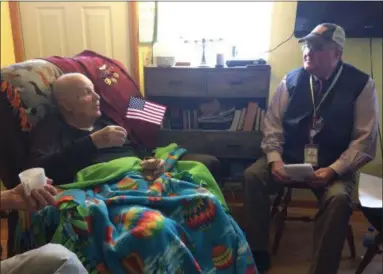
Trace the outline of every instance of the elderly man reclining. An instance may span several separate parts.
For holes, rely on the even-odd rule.
[[[45,119],[33,129],[30,135],[30,157],[29,166],[43,167],[47,175],[52,178],[55,184],[62,184],[72,181],[77,172],[83,168],[92,164],[110,161],[117,158],[134,156],[140,158],[152,155],[141,146],[132,146],[124,128],[117,126],[108,118],[101,115],[99,104],[100,97],[94,90],[93,83],[84,75],[77,73],[69,73],[60,77],[54,82],[53,95],[60,114]],[[182,156],[182,160],[191,160],[201,162],[206,166],[217,179],[219,163],[216,158],[208,155],[192,154],[186,154]]]
[[[9,274],[29,274],[33,273],[46,274],[60,273],[61,274],[74,274],[72,273],[84,274],[88,273],[75,254],[61,245],[53,244],[46,244],[44,246],[10,258],[0,262],[0,273]],[[53,205],[57,204],[53,195],[57,194],[56,189],[49,184],[46,184],[44,188],[32,190],[31,195],[27,197],[21,184],[13,189],[0,192],[0,210],[19,210],[32,211],[37,210],[46,205]]]
[[[35,248],[50,242],[62,244],[76,254],[87,270],[92,273],[256,273],[257,270],[249,247],[242,231],[229,214],[221,192],[206,166],[196,161],[185,161],[185,150],[173,144],[163,148],[156,148],[153,162],[147,161],[143,163],[141,155],[135,153],[128,144],[125,130],[119,127],[98,125],[94,122],[100,115],[98,104],[99,97],[94,93],[92,83],[84,76],[70,74],[60,78],[55,85],[55,97],[62,115],[48,124],[50,128],[45,125],[36,128],[35,132],[43,132],[32,138],[32,158],[35,166],[45,167],[47,174],[59,181],[62,192],[56,196],[57,206],[49,206],[30,217],[30,223],[21,233],[21,239],[30,239],[30,246],[25,248]],[[146,178],[147,170],[155,168],[152,178]],[[21,244],[27,245],[28,240]]]

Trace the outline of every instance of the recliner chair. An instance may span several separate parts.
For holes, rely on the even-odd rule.
[[[45,116],[53,111],[50,97],[52,84],[62,72],[58,67],[44,60],[37,59],[11,65],[1,69],[0,111],[0,178],[5,188],[9,189],[13,188],[19,184],[18,174],[22,171],[26,161],[28,152],[27,141],[28,132],[31,127],[35,125]],[[18,219],[18,215],[17,211],[2,212],[2,217],[8,218],[8,232],[7,255],[9,257],[15,254],[14,245],[14,241],[16,226]]]

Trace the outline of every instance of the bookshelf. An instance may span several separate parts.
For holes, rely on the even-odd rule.
[[[221,176],[225,182],[238,181],[243,174],[244,168],[261,156],[261,133],[262,121],[268,102],[270,78],[270,65],[259,65],[254,67],[222,68],[174,67],[167,68],[155,67],[145,67],[144,72],[145,97],[151,101],[166,105],[168,109],[159,136],[157,145],[162,146],[174,142],[186,148],[190,153],[201,153],[213,155],[220,159],[222,168]]]

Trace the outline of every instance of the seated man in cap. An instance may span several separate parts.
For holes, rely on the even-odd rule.
[[[140,146],[133,146],[125,129],[116,125],[109,119],[101,115],[99,104],[100,97],[94,90],[93,83],[84,75],[77,73],[70,73],[60,77],[55,81],[53,89],[53,96],[59,111],[59,115],[50,117],[41,122],[30,133],[30,156],[28,167],[43,167],[47,175],[52,178],[55,184],[62,184],[72,182],[77,172],[90,165],[108,161],[123,157],[135,157],[144,158],[152,155]],[[216,178],[219,168],[219,163],[216,158],[208,155],[186,154],[181,159],[202,162]],[[158,170],[161,171],[161,161],[158,161]]]
[[[270,267],[268,248],[270,213],[270,203],[268,195],[274,193],[284,185],[292,182],[284,169],[284,164],[303,163],[312,163],[316,174],[311,178],[307,178],[307,184],[313,191],[320,202],[320,208],[315,220],[313,254],[312,262],[310,270],[310,274],[336,274],[339,266],[342,251],[348,228],[349,217],[352,213],[352,193],[355,182],[354,175],[357,170],[375,157],[378,131],[378,104],[374,83],[369,75],[342,61],[342,54],[345,41],[345,32],[340,26],[326,23],[318,26],[307,36],[299,40],[302,45],[304,66],[288,73],[280,83],[265,117],[264,124],[264,138],[261,145],[266,156],[257,161],[245,171],[245,207],[248,223],[247,232],[249,243],[252,248],[257,265],[262,273]]]
[[[0,273],[15,274],[24,274],[31,273],[50,274],[54,273],[69,274],[75,273],[82,274],[88,273],[75,254],[67,249],[63,246],[56,244],[48,244],[41,247],[10,258],[2,261],[0,265]],[[33,189],[30,196],[26,196],[22,184],[20,184],[13,189],[0,192],[0,210],[8,210],[12,209],[17,210],[25,210],[32,211],[40,209],[48,205],[55,205],[56,203],[54,196],[57,194],[56,189],[50,185],[51,181],[47,183],[44,188],[37,189]]]

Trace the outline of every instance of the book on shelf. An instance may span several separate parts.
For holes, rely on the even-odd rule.
[[[168,107],[168,112],[164,119],[161,127],[165,129],[176,130],[194,130],[192,129],[213,130],[240,131],[261,131],[263,128],[263,122],[265,114],[265,110],[260,107],[256,102],[249,102],[247,107],[237,109],[233,107],[229,109],[221,111],[215,114],[201,114],[198,109],[182,109],[179,107]]]

